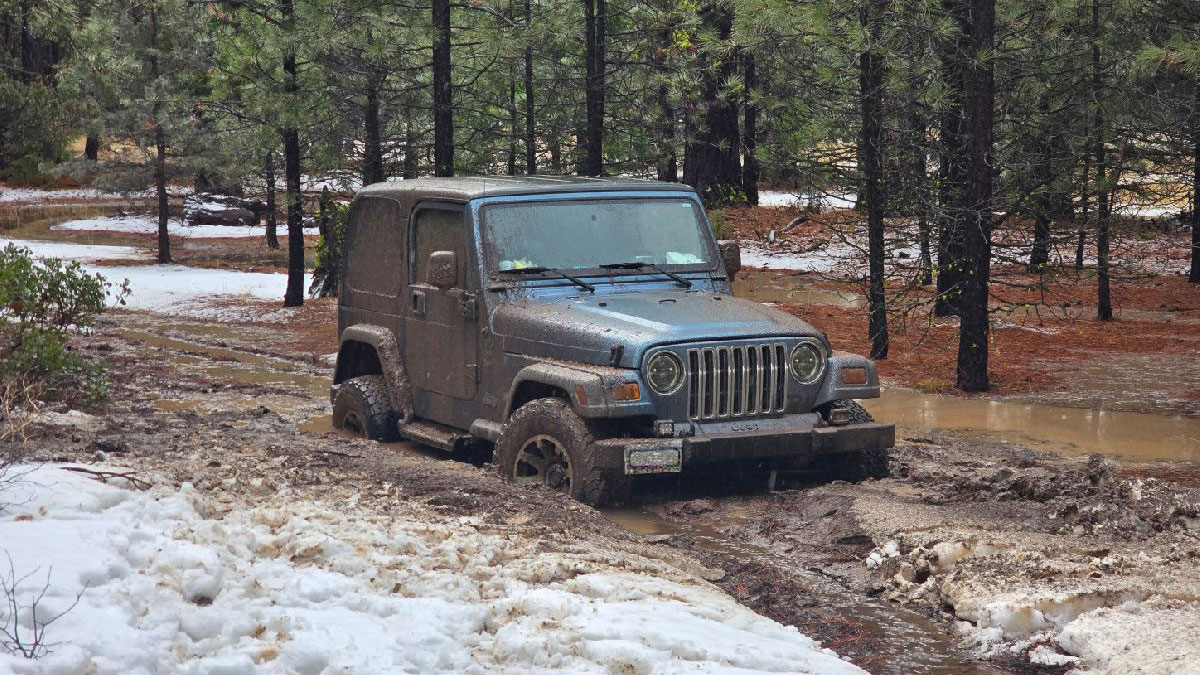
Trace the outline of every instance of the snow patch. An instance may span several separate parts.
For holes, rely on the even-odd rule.
[[[52,227],[51,230],[78,231],[100,231],[139,234],[157,234],[158,228],[157,218],[152,216],[113,216],[69,221]],[[248,238],[265,236],[265,227],[255,226],[190,225],[171,219],[168,223],[168,232],[171,237],[192,238]]]
[[[0,518],[0,540],[20,572],[54,567],[45,601],[48,610],[65,608],[82,589],[81,603],[51,627],[50,639],[64,644],[38,663],[0,655],[0,672],[128,674],[160,673],[502,672],[643,673],[710,672],[862,673],[794,629],[754,614],[708,584],[656,577],[594,552],[544,552],[536,542],[482,532],[470,518],[446,520],[430,514],[400,512],[386,517],[358,510],[357,504],[300,501],[285,493],[210,518],[206,499],[189,485],[133,493],[50,466],[35,469],[19,487],[23,499]],[[41,583],[21,586],[21,597],[41,591]]]

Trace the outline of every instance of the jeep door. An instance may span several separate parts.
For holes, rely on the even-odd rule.
[[[461,204],[425,203],[417,205],[410,220],[410,279],[406,320],[405,362],[411,382],[418,393],[416,404],[418,415],[441,423],[456,424],[459,410],[450,399],[469,400],[475,398],[478,373],[477,359],[478,345],[476,290],[478,285],[471,273],[474,265],[465,208]],[[444,251],[452,253],[457,270],[456,278],[438,280],[437,262],[446,262]],[[430,393],[420,396],[420,389]]]

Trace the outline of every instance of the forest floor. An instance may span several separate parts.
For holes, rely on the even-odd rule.
[[[890,478],[853,485],[802,475],[781,476],[773,493],[755,475],[719,487],[653,479],[640,486],[640,502],[600,512],[539,491],[536,498],[497,479],[488,468],[406,443],[379,445],[341,437],[329,427],[328,378],[337,336],[335,302],[325,298],[288,310],[268,298],[282,287],[277,273],[258,299],[196,287],[176,298],[151,298],[111,313],[79,348],[109,360],[113,384],[111,403],[87,416],[56,409],[30,432],[37,460],[134,471],[160,489],[196,490],[204,530],[227,526],[277,497],[377,518],[413,518],[433,524],[422,537],[499,536],[547,565],[525,568],[519,583],[554,585],[582,574],[646,574],[681,586],[650,593],[688,598],[711,582],[746,607],[811,636],[872,673],[1127,672],[1178,672],[1199,660],[1200,636],[1185,633],[1200,624],[1200,468],[1200,456],[1140,454],[1127,449],[1157,435],[1163,446],[1196,443],[1196,382],[1196,292],[1172,275],[1123,279],[1113,289],[1120,309],[1151,314],[1104,324],[1068,314],[996,323],[993,362],[1003,395],[963,400],[941,395],[900,401],[901,409],[929,410],[949,400],[984,405],[987,423],[1003,422],[1010,409],[1049,412],[1048,427],[1091,424],[1109,435],[1131,427],[1135,437],[1097,435],[1098,447],[1052,439],[1044,446],[1004,436],[986,424],[958,433],[940,417],[908,425],[896,418],[901,427]],[[865,352],[865,327],[856,280],[820,273],[751,268],[738,283],[738,293],[794,311],[828,332],[836,348]],[[881,369],[887,383],[941,392],[952,375],[955,324],[934,322],[917,338],[900,333]],[[40,226],[30,237],[120,275],[144,261],[150,234],[58,229]],[[555,634],[531,642],[495,640],[514,615],[485,620],[481,638],[497,658],[528,664],[530,644],[554,644],[558,654],[581,654],[578,636]],[[214,267],[243,246],[249,256],[273,256],[257,238],[177,239],[193,267]],[[581,669],[619,665],[635,672],[653,663],[640,650],[556,664]],[[577,605],[538,596],[521,601],[528,621],[562,621]],[[291,549],[292,563],[337,573],[347,561]],[[257,655],[288,652],[273,625],[252,635]],[[245,644],[246,635],[192,640],[221,651]],[[1068,290],[1081,304],[1057,308],[1088,313],[1086,276]],[[232,261],[226,275],[259,273],[257,261]],[[1079,454],[1098,448],[1117,459],[1070,457],[1029,447]],[[696,656],[695,645],[672,646],[665,637],[654,648]],[[734,622],[761,637],[771,630],[743,616]],[[1032,418],[1017,416],[1013,424],[1028,432]],[[289,602],[340,602],[321,595]],[[1137,459],[1190,458],[1190,462],[1144,462]],[[723,602],[719,593],[702,600],[716,609]],[[185,281],[201,270],[179,266]]]

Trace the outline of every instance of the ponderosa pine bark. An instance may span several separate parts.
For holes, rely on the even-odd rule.
[[[266,242],[269,248],[278,250],[279,246],[277,235],[277,215],[276,174],[274,153],[272,149],[267,155],[265,163],[266,207]]]
[[[965,391],[987,391],[990,386],[988,370],[989,314],[988,310],[991,249],[993,170],[992,154],[994,126],[994,73],[992,59],[994,38],[995,0],[966,0],[969,17],[968,46],[965,73],[966,146],[968,169],[963,212],[967,215],[964,230],[965,249],[963,290],[960,306],[960,331],[957,364],[957,387]]]
[[[1106,172],[1106,151],[1104,133],[1104,113],[1100,98],[1104,95],[1101,56],[1099,43],[1100,19],[1099,0],[1092,0],[1091,63],[1092,67],[1092,93],[1095,106],[1093,133],[1097,194],[1096,216],[1097,220],[1097,319],[1105,321],[1112,319],[1109,260],[1110,208],[1110,198]]]
[[[525,127],[525,152],[526,174],[531,175],[537,174],[535,124],[534,113],[534,74],[532,49],[527,36],[524,51],[524,105]],[[531,0],[524,0],[524,18],[526,31],[531,30],[532,22]]]
[[[151,124],[153,128],[155,149],[154,172],[157,201],[157,263],[162,264],[172,263],[168,228],[169,218],[169,204],[167,191],[166,150],[166,142],[165,131],[161,123],[162,103],[157,94],[153,103]],[[150,26],[150,55],[148,59],[150,68],[152,81],[157,81],[160,75],[157,45],[158,41],[158,19],[155,6],[151,4],[148,8],[148,18]]]
[[[958,315],[964,277],[963,258],[965,253],[963,215],[959,210],[963,200],[962,193],[966,182],[964,132],[965,114],[964,101],[966,45],[969,23],[968,10],[964,0],[942,0],[943,11],[954,20],[956,28],[954,37],[939,44],[939,57],[942,76],[946,86],[946,101],[939,118],[939,164],[937,268],[936,291],[933,313],[938,316]]]
[[[730,54],[731,50],[721,49],[711,56],[700,70],[700,100],[698,110],[693,111],[690,120],[692,127],[684,159],[683,182],[694,187],[707,207],[720,206],[735,202],[742,188],[742,180],[739,153],[740,140],[737,99],[725,91],[725,84],[736,75],[736,62]],[[732,32],[734,15],[732,6],[718,0],[707,0],[701,4],[699,14],[702,25],[713,33],[719,42],[729,42]]]
[[[405,104],[404,113],[405,118],[401,177],[405,179],[412,179],[418,177],[418,171],[419,161],[417,143],[417,137],[412,116],[412,108]]]
[[[453,98],[451,74],[451,17],[449,0],[432,0],[432,7],[433,29],[434,29],[432,75],[433,79],[434,129],[434,175],[442,177],[454,176],[454,153]]]
[[[98,153],[100,146],[100,140],[98,136],[94,135],[89,135],[86,137],[85,144],[84,157],[91,161],[98,161]]]
[[[758,106],[755,97],[759,83],[755,56],[752,52],[745,50],[741,52],[744,86],[742,144],[743,161],[742,170],[742,185],[748,205],[757,206],[759,202],[758,183],[760,172],[759,160],[757,156]]]
[[[1193,149],[1192,203],[1191,226],[1191,245],[1190,266],[1188,280],[1192,283],[1200,283],[1200,77],[1194,81],[1194,99],[1191,128]]]
[[[304,258],[303,215],[301,197],[301,154],[299,131],[289,116],[281,133],[284,153],[289,246],[288,251],[288,279],[284,302],[285,307],[302,306],[304,301]],[[296,49],[292,30],[285,31],[288,43],[285,49],[283,68],[285,81],[284,88],[289,100],[294,101],[299,89]],[[294,25],[294,10],[292,0],[280,0],[282,22],[288,29]]]
[[[868,48],[859,55],[860,108],[862,128],[860,148],[864,179],[864,195],[868,219],[869,315],[868,337],[872,342],[871,359],[885,359],[889,348],[884,281],[884,212],[882,103],[884,83],[884,57],[873,50],[877,49],[887,0],[871,0],[862,6],[861,21],[869,37]]]
[[[585,124],[581,140],[583,154],[578,170],[579,174],[587,176],[600,176],[603,171],[604,110],[605,106],[607,9],[606,0],[582,0],[584,10],[585,28]]]
[[[669,84],[667,80],[667,56],[671,43],[673,26],[668,23],[655,30],[654,48],[651,52],[651,61],[659,80],[656,90],[655,97],[659,117],[655,135],[656,151],[656,176],[659,181],[675,182],[679,180],[678,162],[676,150],[676,111],[671,101]]]
[[[1052,137],[1047,144],[1034,150],[1038,155],[1034,172],[1037,193],[1033,196],[1034,216],[1033,238],[1028,265],[1028,269],[1035,272],[1044,267],[1049,261],[1053,201],[1050,187],[1054,181],[1053,166],[1054,151],[1058,143],[1053,137],[1055,132],[1051,132]],[[1048,102],[1044,96],[1039,102],[1039,113],[1044,120],[1048,117]]]
[[[365,137],[364,144],[363,185],[369,185],[386,179],[383,150],[381,138],[381,112],[380,95],[383,83],[383,76],[373,73],[369,76],[366,88],[366,106],[364,112]]]

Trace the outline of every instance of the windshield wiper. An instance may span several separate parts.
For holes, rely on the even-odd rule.
[[[548,273],[555,274],[592,293],[596,291],[595,286],[567,273],[555,268],[534,266],[534,267],[515,268],[506,270],[499,270],[498,274],[517,275],[542,275]]]
[[[685,288],[693,287],[693,283],[689,280],[672,272],[667,270],[656,264],[643,261],[633,261],[635,262],[614,263],[602,264],[598,267],[605,269],[624,269],[635,270],[648,269],[667,276]]]

